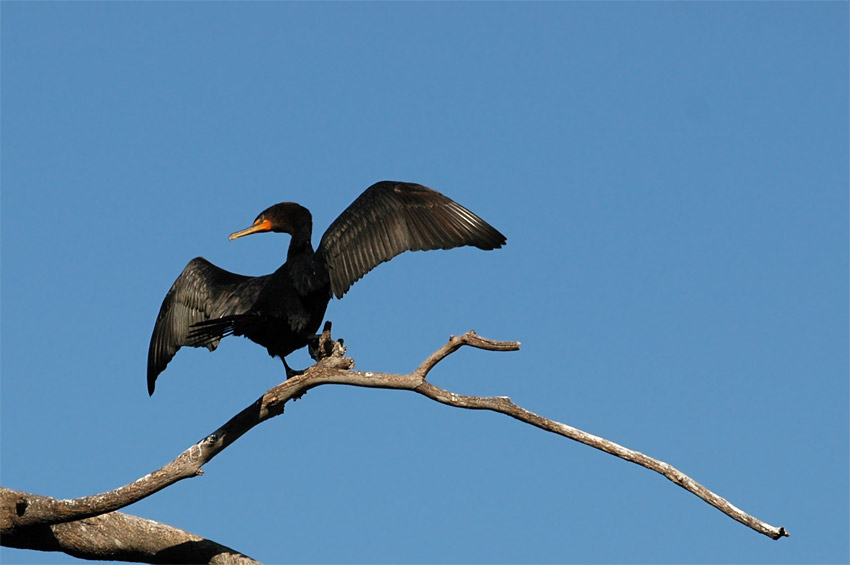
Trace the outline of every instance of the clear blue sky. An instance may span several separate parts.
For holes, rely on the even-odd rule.
[[[507,235],[508,247],[488,254],[476,250],[407,254],[373,271],[327,312],[361,370],[407,372],[452,335],[474,328],[485,337],[522,340],[518,354],[460,351],[431,375],[435,383],[461,393],[507,395],[524,407],[666,460],[760,519],[787,527],[793,536],[776,543],[742,526],[654,473],[495,414],[450,409],[410,393],[323,386],[239,441],[208,465],[204,476],[178,484],[125,511],[196,532],[267,562],[664,562],[848,562],[848,8],[847,2],[717,3],[2,3],[2,485],[59,498],[88,495],[122,485],[161,466],[283,379],[281,363],[247,340],[230,338],[214,353],[183,349],[161,377],[153,399],[145,389],[146,351],[160,301],[188,260],[200,254],[228,270],[255,275],[272,272],[283,261],[288,236],[269,235],[226,241],[271,203],[294,200],[313,210],[316,243],[325,227],[367,186],[382,179],[414,181],[436,188],[472,209]],[[2,549],[3,563],[69,563],[69,556]],[[306,353],[289,357],[296,368],[308,365]]]

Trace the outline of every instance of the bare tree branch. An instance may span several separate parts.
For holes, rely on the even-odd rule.
[[[600,437],[562,423],[537,415],[515,404],[507,397],[480,397],[455,394],[435,386],[424,380],[427,373],[431,368],[462,345],[474,345],[479,348],[478,342],[487,341],[470,332],[458,338],[452,337],[447,345],[440,349],[416,370],[414,374],[422,373],[422,384],[415,389],[419,393],[444,404],[463,408],[489,410],[505,414],[521,421],[550,432],[555,433],[660,473],[679,486],[689,491],[727,515],[758,532],[776,540],[790,535],[784,527],[775,527],[748,514],[669,464]]]
[[[258,562],[227,547],[179,529],[153,521],[118,512],[111,512],[86,519],[49,525],[39,525],[15,529],[2,534],[2,546],[47,551],[60,551],[82,559],[156,563],[208,563],[214,565],[254,565]],[[44,497],[0,487],[0,503],[5,509],[10,503],[13,507]]]
[[[670,465],[602,438],[525,410],[504,397],[481,397],[461,395],[437,387],[426,380],[427,373],[443,359],[464,345],[491,351],[513,351],[519,349],[519,342],[502,342],[481,338],[471,331],[458,337],[454,336],[410,374],[396,374],[352,371],[353,361],[344,356],[345,347],[331,339],[328,324],[316,350],[311,352],[319,361],[302,374],[293,377],[267,391],[256,401],[217,430],[185,451],[164,467],[129,484],[109,492],[72,500],[59,500],[42,497],[30,497],[10,505],[4,497],[0,502],[0,534],[6,546],[6,536],[23,528],[79,520],[119,509],[148,496],[180,480],[202,474],[201,467],[254,426],[283,412],[284,404],[291,399],[298,399],[312,388],[325,384],[339,384],[364,387],[410,390],[447,405],[463,408],[496,411],[550,432],[558,434],[658,472],[736,520],[773,539],[789,536],[785,528],[772,526],[744,512]]]

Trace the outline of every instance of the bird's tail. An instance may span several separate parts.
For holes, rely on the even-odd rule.
[[[236,324],[240,316],[234,315],[213,319],[198,322],[192,325],[187,340],[189,345],[195,347],[209,347],[210,344],[216,343],[221,339],[234,333]]]

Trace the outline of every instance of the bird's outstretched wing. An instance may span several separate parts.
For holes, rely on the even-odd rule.
[[[205,347],[213,351],[217,346],[222,336],[213,336],[203,340],[190,337],[192,325],[201,321],[233,314],[242,314],[252,306],[267,277],[251,277],[235,274],[217,267],[203,258],[199,257],[190,261],[174,283],[163,301],[152,335],[148,354],[147,381],[149,394],[153,394],[156,379],[182,346]]]
[[[401,182],[383,181],[370,186],[337,218],[324,234],[317,251],[317,261],[323,261],[329,273],[331,289],[336,298],[341,298],[354,283],[376,266],[405,251],[445,249],[468,245],[487,250],[501,247],[506,241],[505,236],[469,210],[436,191],[421,185]]]

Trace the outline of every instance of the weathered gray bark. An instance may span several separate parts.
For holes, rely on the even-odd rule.
[[[2,533],[2,545],[9,547],[47,551],[60,551],[82,559],[123,561],[147,563],[208,563],[216,565],[250,565],[258,562],[227,547],[182,530],[153,521],[118,512],[110,512],[101,515],[80,520],[49,525],[42,524],[18,528]],[[8,498],[14,501],[45,499],[35,495],[2,488],[0,492],[0,502],[5,510]],[[44,502],[59,502],[50,498]]]
[[[311,352],[320,361],[302,374],[291,378],[270,390],[220,428],[185,451],[165,466],[129,484],[109,492],[73,500],[57,500],[0,488],[0,543],[11,547],[63,551],[82,558],[139,561],[154,563],[167,562],[201,563],[252,562],[249,558],[225,547],[174,528],[115,512],[180,480],[202,474],[201,467],[254,426],[282,413],[285,402],[302,397],[309,389],[325,384],[339,384],[364,387],[410,390],[447,405],[462,408],[496,411],[550,432],[555,433],[655,471],[707,502],[734,519],[773,539],[790,535],[784,528],[772,526],[744,512],[669,464],[559,422],[548,419],[521,408],[505,397],[478,397],[457,394],[435,386],[426,380],[427,374],[440,361],[464,345],[492,351],[513,351],[519,349],[519,342],[500,342],[481,338],[472,331],[458,337],[454,336],[410,374],[395,374],[352,371],[353,361],[344,356],[345,347],[331,339],[327,326],[317,351]],[[130,533],[126,539],[118,536],[120,527]],[[162,544],[147,545],[152,536]]]

